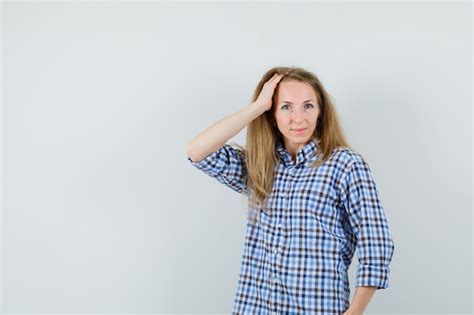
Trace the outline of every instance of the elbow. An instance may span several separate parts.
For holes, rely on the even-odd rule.
[[[195,140],[193,140],[189,141],[186,145],[185,150],[186,154],[188,154],[188,156],[191,152],[192,154],[193,146],[193,141]]]
[[[186,155],[194,161],[193,154],[190,146],[188,146],[190,145],[186,146],[185,151]]]
[[[189,157],[193,162],[197,162],[199,160],[197,156],[195,151],[191,145],[191,143],[190,143],[186,146],[185,150],[187,157]]]

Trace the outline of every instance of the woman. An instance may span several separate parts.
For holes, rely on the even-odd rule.
[[[190,142],[187,148],[188,160],[196,167],[232,189],[248,197],[250,213],[236,294],[232,314],[362,314],[376,290],[388,288],[389,265],[393,256],[394,244],[370,169],[364,158],[347,144],[331,98],[315,74],[300,68],[275,67],[266,73],[257,86],[251,104],[241,110],[214,123]],[[356,277],[354,300],[349,304],[350,291],[347,271],[356,250],[359,262]],[[234,147],[225,142],[248,125],[246,148]]]

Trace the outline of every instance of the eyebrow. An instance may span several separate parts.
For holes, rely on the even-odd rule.
[[[279,104],[287,103],[292,104],[294,103],[288,101],[284,101]],[[310,101],[316,102],[314,100],[310,99],[305,101],[304,102],[304,103]]]

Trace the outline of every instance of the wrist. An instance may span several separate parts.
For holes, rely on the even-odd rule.
[[[264,107],[257,103],[253,102],[248,105],[248,106],[251,110],[257,117],[264,113],[266,111]]]
[[[363,315],[363,311],[362,310],[358,310],[349,308],[349,310],[348,308],[344,314],[345,315]]]

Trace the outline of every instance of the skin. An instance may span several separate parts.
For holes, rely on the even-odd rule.
[[[279,84],[274,115],[278,129],[282,133],[284,141],[284,145],[287,150],[292,156],[293,161],[295,161],[297,153],[303,146],[309,142],[316,127],[316,122],[320,112],[315,91],[311,86],[305,83],[297,81],[284,81]],[[292,129],[299,129],[306,128],[303,134],[299,135]]]
[[[363,315],[365,310],[376,291],[376,287],[372,286],[361,286],[356,288],[352,302],[350,306],[342,315]]]

